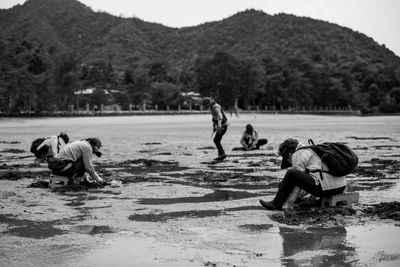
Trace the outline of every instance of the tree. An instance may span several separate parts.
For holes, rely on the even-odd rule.
[[[78,57],[74,54],[63,54],[57,61],[54,70],[52,86],[55,93],[53,99],[49,99],[48,102],[53,101],[60,109],[67,110],[69,105],[74,104],[75,97],[74,92],[80,90],[82,87],[80,79],[80,75],[79,62]]]
[[[217,52],[212,59],[205,59],[197,61],[195,69],[197,85],[201,94],[214,97],[222,106],[229,107],[233,106],[236,98],[238,98],[240,90],[242,84],[240,72],[241,70],[241,62],[229,54],[222,52]]]

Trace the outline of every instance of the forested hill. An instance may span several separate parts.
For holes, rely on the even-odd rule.
[[[83,100],[92,105],[116,103],[122,105],[145,103],[161,106],[183,104],[180,92],[197,91],[205,95],[212,95],[227,107],[233,105],[234,99],[238,99],[240,107],[245,108],[249,105],[267,106],[276,108],[314,106],[348,107],[359,108],[366,112],[400,112],[400,58],[384,46],[380,45],[366,35],[338,25],[304,17],[282,14],[272,16],[258,10],[247,10],[220,21],[210,22],[193,27],[173,28],[133,18],[123,18],[95,11],[75,0],[29,0],[23,4],[6,10],[0,10],[0,59],[1,67],[0,100],[1,112],[19,112],[27,109],[41,111],[49,108],[40,96],[51,94],[55,109],[65,109],[72,104],[79,104],[75,91],[89,87],[98,89],[94,97]],[[105,95],[104,90],[115,93]]]

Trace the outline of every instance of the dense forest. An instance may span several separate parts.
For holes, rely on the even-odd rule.
[[[197,92],[204,96],[213,96],[226,108],[232,107],[236,100],[240,108],[245,109],[251,106],[273,109],[297,109],[317,107],[344,108],[358,109],[365,113],[389,113],[400,112],[400,58],[388,49],[363,34],[341,26],[322,21],[287,14],[269,15],[257,10],[247,10],[220,21],[206,23],[194,27],[172,28],[134,18],[123,18],[92,10],[76,0],[31,0],[0,12],[0,113],[11,114],[30,112],[35,113],[68,110],[71,105],[80,108],[117,104],[126,109],[132,105],[143,105],[174,108],[185,105],[184,93]]]

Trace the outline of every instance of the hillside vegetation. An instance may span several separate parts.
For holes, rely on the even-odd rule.
[[[194,27],[172,28],[134,18],[123,18],[92,10],[76,0],[29,0],[21,5],[0,12],[0,111],[7,114],[31,111],[37,112],[61,110],[67,110],[70,105],[80,108],[104,104],[118,104],[127,109],[129,105],[156,105],[160,108],[173,107],[186,104],[181,92],[195,91],[205,96],[213,96],[226,108],[232,107],[237,99],[240,108],[246,108],[250,105],[278,109],[287,108],[298,109],[314,107],[334,107],[359,109],[366,113],[400,112],[400,58],[388,49],[362,33],[331,23],[287,14],[269,15],[257,10],[246,10],[223,20],[199,25]],[[93,94],[83,96],[75,93],[86,88],[95,88]]]

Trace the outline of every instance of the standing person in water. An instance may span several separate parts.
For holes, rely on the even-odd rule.
[[[260,149],[260,146],[264,145],[268,143],[268,139],[259,139],[258,131],[250,124],[247,124],[245,130],[242,135],[240,142],[243,147],[245,150],[249,150]]]
[[[213,128],[213,132],[215,132],[215,135],[213,140],[218,150],[218,157],[214,160],[224,160],[226,157],[226,155],[221,143],[222,138],[226,132],[228,127],[227,123],[227,119],[225,113],[219,104],[215,102],[215,100],[209,97],[206,97],[203,101],[203,106],[204,106],[211,111],[212,117]]]

